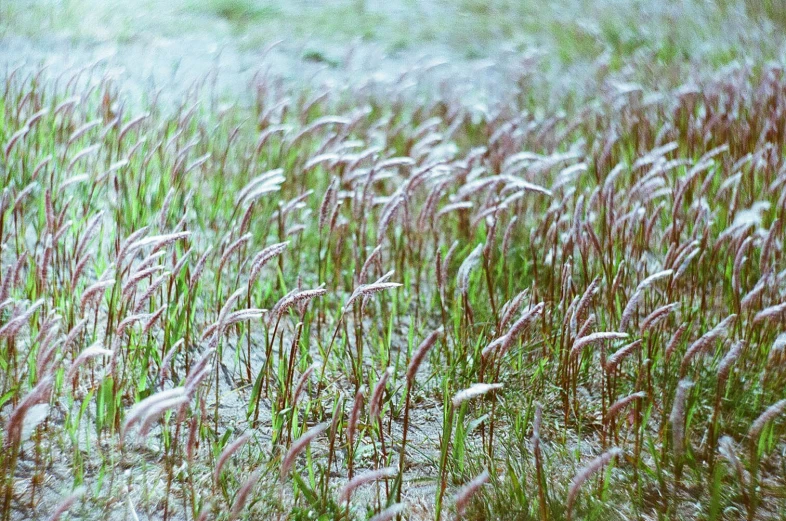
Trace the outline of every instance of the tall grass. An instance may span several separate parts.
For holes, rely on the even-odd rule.
[[[176,107],[132,108],[91,68],[55,84],[14,71],[5,77],[0,100],[0,440],[2,518],[139,515],[157,518],[432,519],[482,519],[775,518],[786,508],[783,343],[786,264],[783,251],[786,172],[784,165],[786,82],[779,67],[769,65],[707,74],[696,84],[651,93],[630,85],[599,85],[586,106],[567,112],[529,112],[514,95],[485,110],[467,107],[448,87],[438,98],[412,98],[404,84],[353,86],[348,92],[290,94],[268,75],[257,77],[255,107],[214,110],[197,90]],[[522,81],[531,72],[524,64],[510,73]]]

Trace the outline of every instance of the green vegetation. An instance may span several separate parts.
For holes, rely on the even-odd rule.
[[[444,47],[461,56],[471,58],[493,57],[502,49],[536,46],[563,64],[582,63],[606,56],[615,70],[653,51],[663,62],[676,63],[686,60],[703,60],[719,66],[730,62],[741,47],[756,49],[757,57],[768,59],[777,57],[778,33],[773,30],[782,29],[786,8],[781,0],[755,1],[742,0],[649,2],[641,0],[570,0],[566,2],[545,2],[514,0],[494,0],[361,2],[349,0],[275,2],[271,0],[142,0],[134,3],[117,0],[32,0],[28,2],[0,2],[0,35],[65,36],[78,41],[125,41],[132,38],[174,38],[185,33],[209,35],[219,40],[234,36],[246,50],[262,49],[272,41],[302,42],[320,46],[346,45],[357,39],[375,43],[388,52],[428,49],[429,44]]]
[[[773,29],[746,19],[746,3],[706,6],[690,2],[652,12],[653,24],[637,24],[610,1],[605,16],[580,23],[550,6],[545,54],[520,54],[499,73],[500,94],[486,105],[468,103],[461,85],[443,83],[433,90],[430,66],[413,67],[406,81],[352,82],[339,89],[285,85],[270,74],[257,74],[247,99],[226,106],[197,86],[174,105],[129,103],[96,64],[53,80],[44,73],[9,70],[0,85],[0,510],[0,520],[35,518],[114,519],[520,519],[525,520],[780,519],[786,509],[786,162],[786,77],[769,59],[780,51],[774,47],[744,48],[716,14],[738,12],[746,39],[763,42]],[[286,14],[249,2],[214,1],[199,5],[241,31]],[[489,41],[517,33],[490,18],[519,3],[457,2],[474,24],[488,23]],[[333,6],[372,21],[371,2]],[[309,48],[301,58],[331,63],[325,53]],[[708,34],[692,37],[679,29],[701,26]],[[521,3],[522,20],[536,7]],[[711,14],[686,21],[684,14]]]

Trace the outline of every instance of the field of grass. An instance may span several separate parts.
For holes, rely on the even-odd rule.
[[[659,3],[640,0],[565,0],[560,2],[521,0],[294,0],[287,2],[268,0],[35,0],[0,1],[0,35],[24,35],[37,38],[64,38],[72,42],[96,43],[106,41],[125,43],[142,40],[177,38],[185,33],[208,34],[217,41],[231,40],[247,50],[262,48],[272,41],[301,42],[325,52],[354,41],[379,44],[382,52],[393,54],[429,49],[447,50],[462,58],[495,57],[501,49],[521,51],[534,47],[546,50],[555,63],[568,64],[605,57],[612,69],[620,69],[639,53],[652,53],[657,61],[675,63],[692,58],[718,65],[745,58],[748,49],[768,58],[766,50],[777,44],[765,41],[779,36],[772,31],[786,26],[786,4],[781,0],[671,0]]]
[[[339,88],[281,82],[272,72],[256,74],[244,98],[233,103],[199,82],[174,104],[148,100],[132,104],[97,63],[56,77],[23,67],[5,71],[0,91],[0,520],[32,519],[605,520],[777,520],[786,512],[786,83],[775,36],[782,34],[779,2],[670,2],[650,11],[639,2],[577,2],[605,8],[584,23],[548,7],[549,30],[516,24],[538,14],[534,4],[509,2],[403,2],[403,7],[471,13],[468,28],[487,23],[492,47],[509,37],[534,53],[513,49],[494,96],[485,104],[468,102],[463,85],[434,80],[427,64],[388,82],[347,81]],[[184,12],[221,17],[254,45],[253,23],[290,14],[262,1],[184,2]],[[363,16],[395,48],[394,16],[374,9],[374,2],[349,2],[331,20]],[[433,38],[462,54],[477,52],[438,31]],[[31,14],[0,4],[18,23],[19,34]],[[431,24],[421,23],[405,45],[420,45]],[[514,10],[509,29],[493,17]],[[64,14],[85,2],[58,3]]]

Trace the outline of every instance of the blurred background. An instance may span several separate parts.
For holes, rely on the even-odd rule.
[[[571,72],[570,81],[603,74],[641,83],[675,80],[698,70],[783,59],[783,33],[786,26],[786,0],[565,0],[561,1],[503,0],[177,0],[0,0],[0,66],[8,69],[21,65],[46,66],[50,74],[100,60],[128,88],[180,88],[215,71],[218,92],[235,96],[247,87],[250,76],[264,66],[282,78],[298,81],[346,82],[348,74],[379,78],[394,77],[418,63],[446,64],[452,71],[447,77],[462,77],[471,83],[487,70],[513,60],[535,60],[537,74],[565,79],[565,71]]]

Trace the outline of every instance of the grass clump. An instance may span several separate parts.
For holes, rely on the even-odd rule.
[[[251,23],[264,19],[276,18],[281,16],[281,11],[274,6],[268,5],[262,5],[258,2],[254,0],[209,0],[206,2],[201,2],[195,6],[198,10],[213,14],[235,25],[243,27]]]

